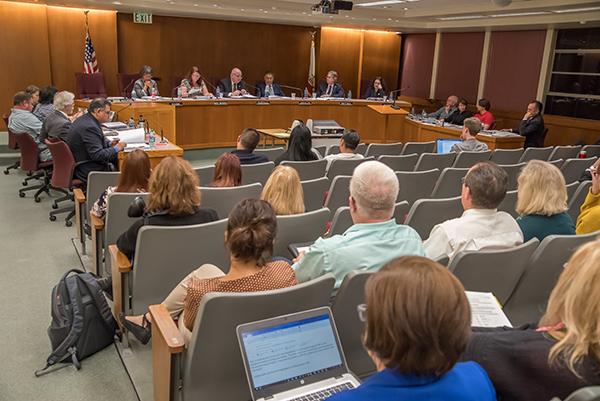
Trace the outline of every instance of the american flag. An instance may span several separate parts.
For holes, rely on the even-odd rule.
[[[99,70],[95,51],[93,47],[88,27],[86,25],[86,35],[84,55],[84,72],[88,74],[97,73],[99,72]]]

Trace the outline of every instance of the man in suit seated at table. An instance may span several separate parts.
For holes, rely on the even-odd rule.
[[[543,105],[540,101],[534,100],[528,104],[526,112],[522,119],[518,128],[512,129],[503,129],[503,131],[508,131],[520,134],[520,135],[525,136],[524,148],[533,147],[544,147],[544,133],[545,129],[544,120],[542,115]]]
[[[320,84],[317,90],[317,97],[345,97],[345,92],[341,84],[337,83],[338,77],[338,73],[332,70],[328,72],[326,78],[326,82]]]
[[[86,182],[88,174],[92,171],[112,171],[118,164],[118,152],[122,151],[126,147],[126,143],[121,142],[117,139],[111,141],[105,138],[102,131],[101,124],[109,121],[109,115],[111,107],[111,103],[107,100],[103,98],[97,98],[92,101],[88,108],[88,112],[73,122],[65,139],[69,146],[72,152],[76,162],[88,162],[82,164],[75,169],[74,176],[82,181]]]
[[[53,102],[54,110],[48,115],[43,124],[40,134],[40,141],[43,141],[48,138],[55,138],[64,140],[73,121],[74,121],[84,113],[79,112],[73,115],[74,103],[74,94],[67,91],[56,92]]]
[[[242,72],[239,68],[235,67],[231,71],[229,78],[223,78],[218,84],[219,88],[225,97],[238,96],[249,94],[245,88],[246,84],[242,79],[243,77]]]
[[[274,74],[269,71],[264,74],[264,82],[257,84],[257,96],[263,98],[261,97],[278,96],[285,96],[280,86],[276,83],[274,83]]]
[[[237,138],[236,150],[230,152],[239,158],[242,165],[246,165],[264,163],[269,161],[267,157],[263,155],[253,153],[260,141],[260,134],[253,128],[246,128]]]

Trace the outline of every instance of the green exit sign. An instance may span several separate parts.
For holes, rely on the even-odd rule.
[[[134,12],[133,17],[134,23],[147,24],[152,24],[152,13],[146,12]]]

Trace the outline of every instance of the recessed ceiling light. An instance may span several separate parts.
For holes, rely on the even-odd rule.
[[[560,10],[552,10],[552,12],[557,13],[569,13],[576,12],[595,11],[600,10],[600,7],[587,7],[585,8],[566,9]]]
[[[378,1],[374,1],[365,3],[356,4],[356,6],[363,7],[381,6],[386,5],[404,3],[407,1],[405,0],[376,0]]]
[[[404,11],[408,11],[410,9],[408,7],[404,7],[403,9]]]
[[[194,4],[195,7],[198,7],[200,5],[198,4]]]
[[[482,15],[467,15],[465,16],[461,16],[445,17],[441,17],[437,18],[438,20],[447,21],[458,20],[477,19],[485,17]]]
[[[116,5],[122,5],[122,3],[118,1],[113,1],[113,4]]]
[[[491,15],[489,16],[495,18],[504,17],[508,17],[527,16],[542,15],[546,14],[550,14],[549,12],[545,11],[539,11],[537,12],[528,12],[516,13],[496,14]]]

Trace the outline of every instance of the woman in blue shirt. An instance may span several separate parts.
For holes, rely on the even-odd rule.
[[[496,395],[493,385],[482,367],[475,362],[457,363],[469,340],[471,331],[470,323],[471,319],[470,308],[462,285],[447,269],[427,258],[416,256],[407,256],[392,260],[368,280],[365,290],[365,298],[367,303],[359,306],[359,316],[366,324],[363,339],[364,345],[379,371],[369,378],[358,388],[337,394],[327,400],[334,401],[399,401],[403,400],[452,401],[496,401]]]

